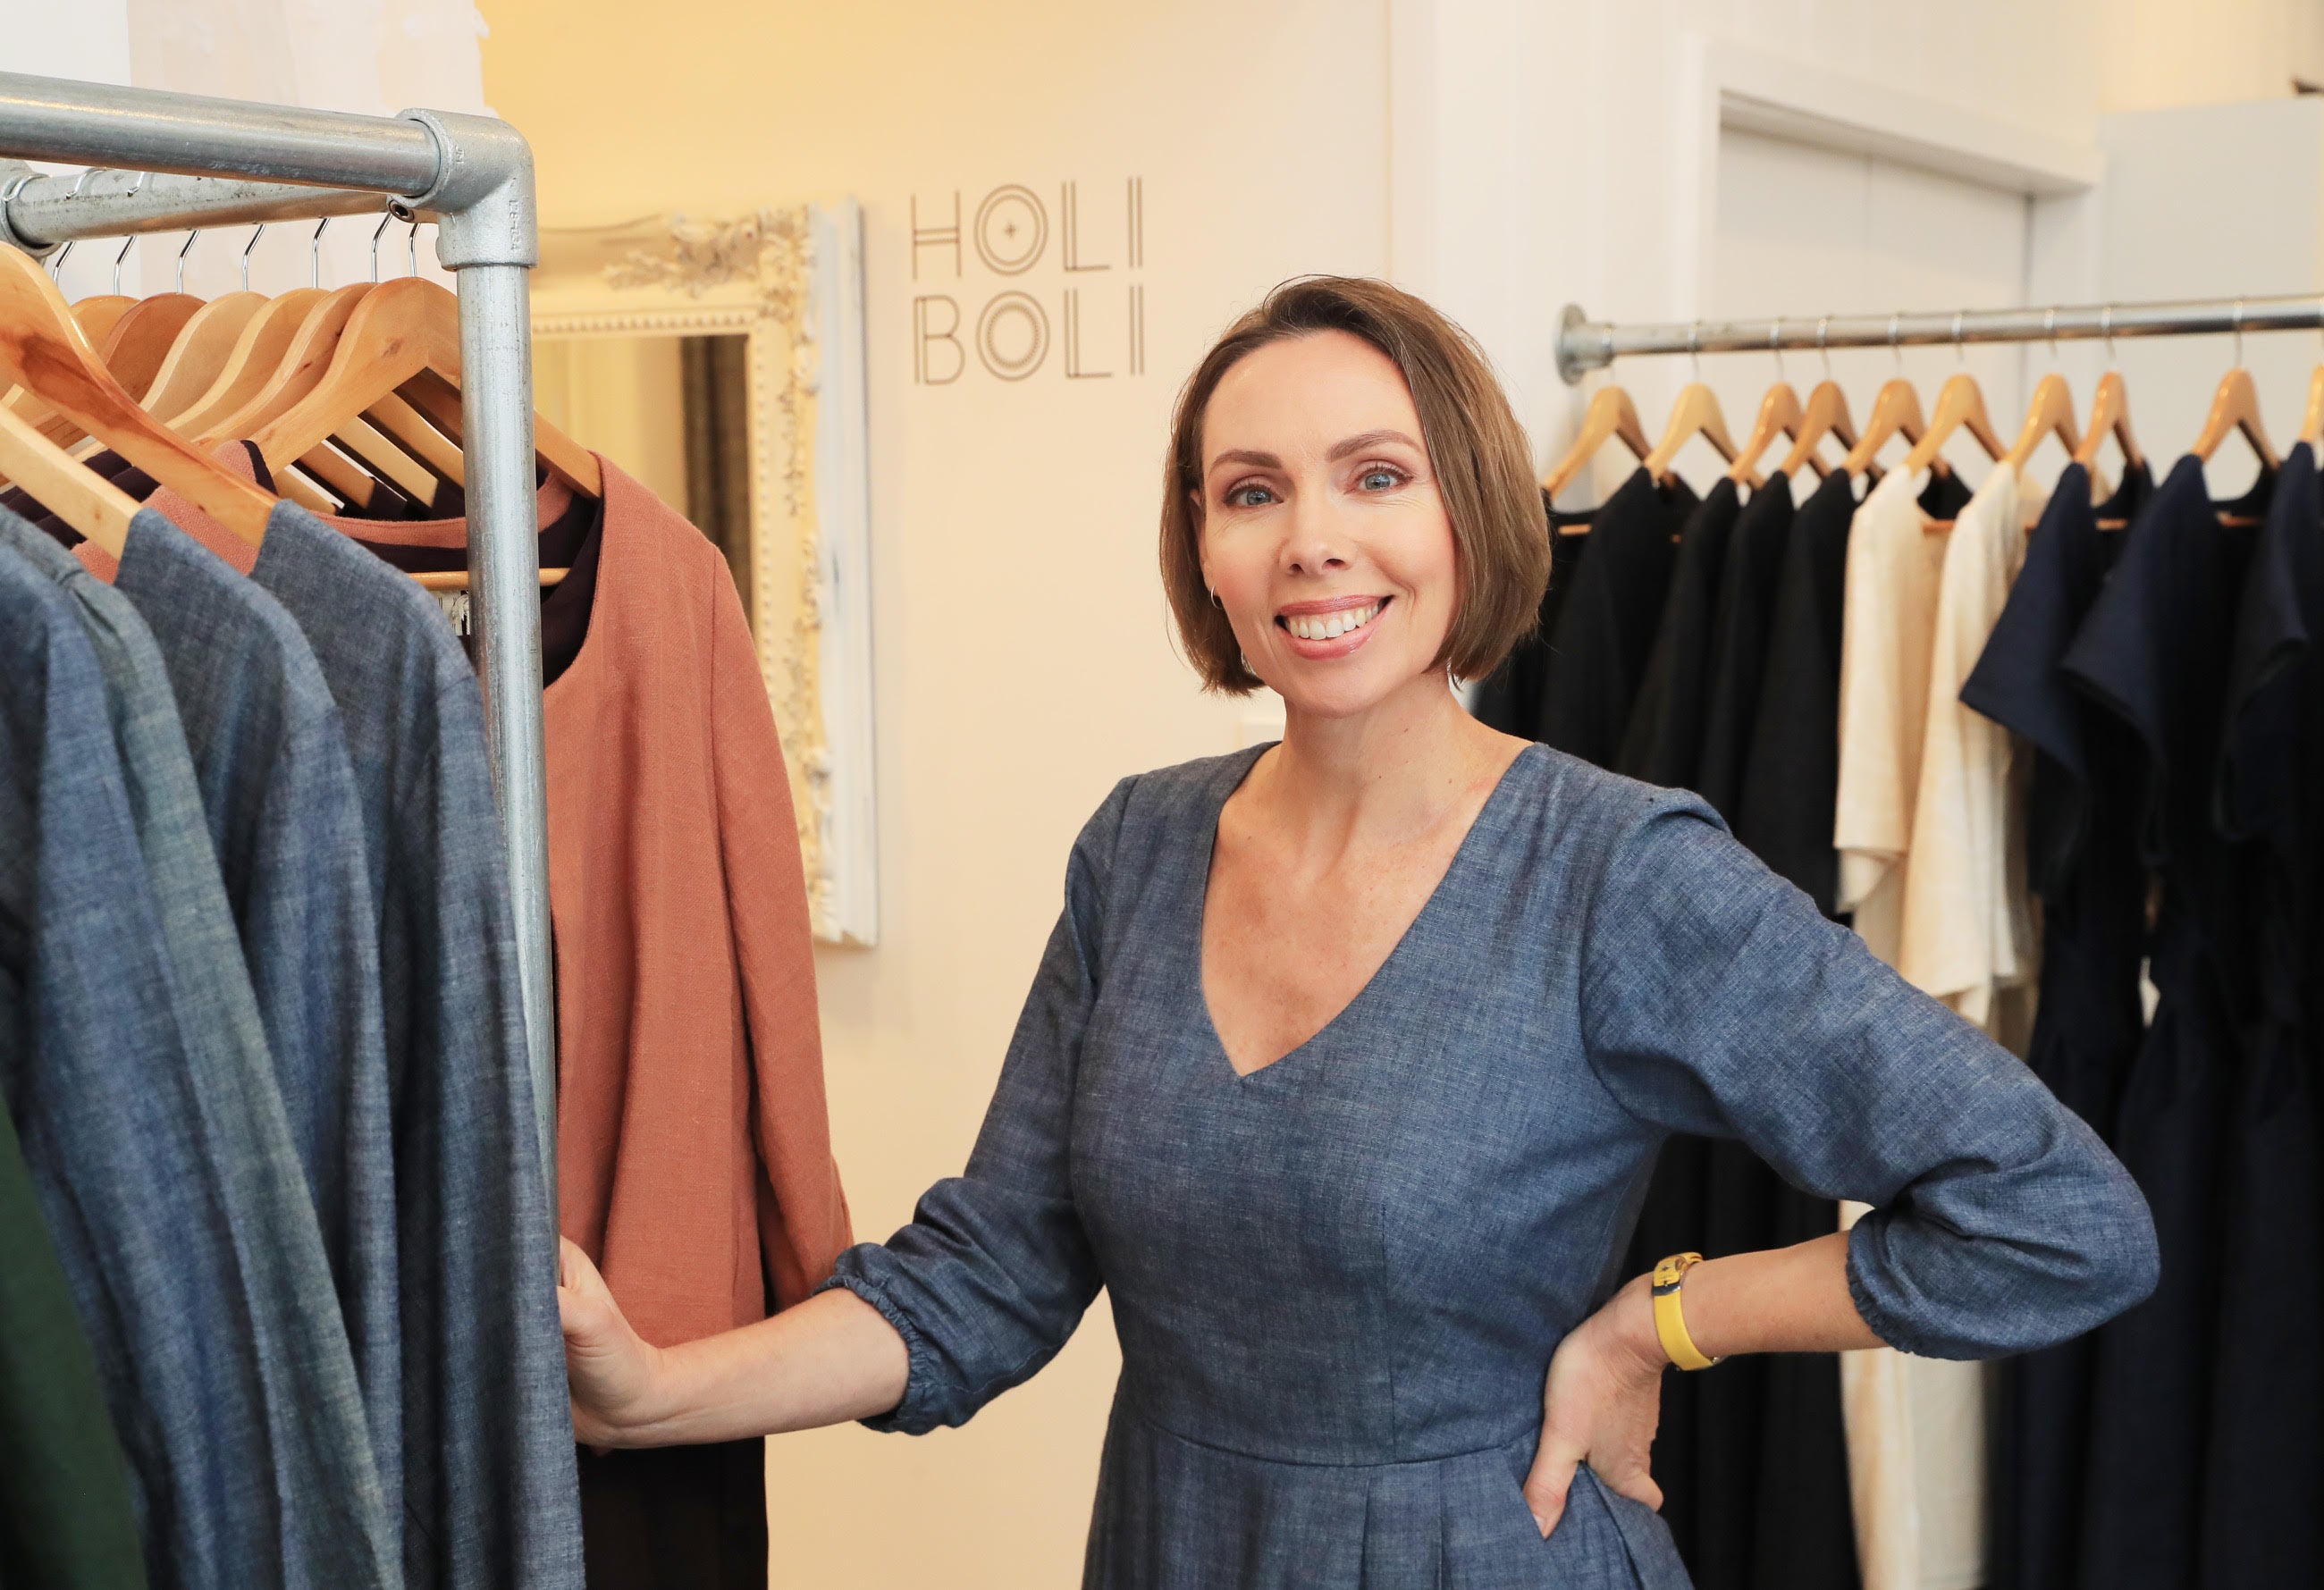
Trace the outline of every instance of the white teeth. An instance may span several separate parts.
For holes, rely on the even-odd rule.
[[[1376,602],[1364,607],[1322,615],[1286,615],[1284,621],[1288,631],[1296,638],[1311,640],[1335,639],[1362,627],[1378,615],[1382,604]]]

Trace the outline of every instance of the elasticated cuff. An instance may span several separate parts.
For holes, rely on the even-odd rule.
[[[902,1399],[890,1411],[859,1420],[864,1427],[884,1433],[926,1434],[943,1423],[931,1408],[939,1379],[937,1365],[920,1332],[908,1316],[889,1299],[878,1283],[860,1276],[836,1273],[815,1288],[810,1297],[835,1288],[846,1290],[879,1311],[902,1338],[908,1350],[908,1382]]]

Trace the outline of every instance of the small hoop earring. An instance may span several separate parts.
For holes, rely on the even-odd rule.
[[[1213,589],[1209,592],[1210,598],[1214,607],[1223,611],[1223,604],[1216,591]]]

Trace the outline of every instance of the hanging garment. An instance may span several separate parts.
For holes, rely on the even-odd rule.
[[[1838,855],[1837,905],[1882,961],[1897,966],[1920,759],[1925,732],[1935,611],[1948,539],[1922,505],[1914,479],[1899,470],[1881,480],[1855,514],[1845,548],[1833,844]],[[1859,1557],[1866,1590],[1970,1590],[1983,1583],[1986,1370],[1982,1365],[1937,1362],[1884,1347],[1841,1354],[1840,1378]],[[1997,467],[1958,513],[2015,518],[2015,473]],[[1843,1227],[1866,1212],[1859,1204],[1841,1209]]]
[[[524,1042],[510,899],[475,676],[428,594],[291,503],[278,504],[257,550],[166,491],[152,504],[271,593],[300,625],[338,708],[356,780],[375,910],[396,1168],[401,1370],[405,1582],[415,1590],[571,1590],[582,1583],[578,1496],[554,1282],[556,1259]],[[249,475],[249,455],[234,446],[220,460]]]
[[[1674,560],[1672,540],[1699,501],[1682,480],[1660,485],[1641,467],[1593,515],[1590,535],[1593,549],[1575,571],[1551,635],[1539,725],[1533,738],[1600,767],[1613,767],[1652,648]]]
[[[1963,705],[1960,694],[1994,629],[2024,560],[2028,514],[2039,511],[2041,500],[2007,464],[1998,464],[1960,511],[1950,534],[1941,538],[1942,563],[1934,607],[1917,791],[1913,796],[1896,964],[1908,981],[1948,1003],[2015,1053],[2027,1048],[2038,951],[2026,877],[2023,806],[2031,758],[2019,759],[2008,729]]]
[[[2138,748],[2124,729],[2072,685],[2062,661],[2124,538],[2100,532],[2099,522],[2135,519],[2153,491],[2145,467],[2134,466],[2104,508],[2093,507],[2084,466],[2070,464],[2060,477],[2027,546],[2023,568],[1960,696],[1963,703],[2028,740],[2034,753],[2025,810],[2028,882],[2043,899],[2039,995],[2027,1060],[2039,1079],[2104,1137],[2113,1139],[2116,1099],[2144,1032],[2139,982],[2144,953],[2145,882],[2127,790],[2135,781]],[[1992,1440],[1990,1590],[2046,1590],[2077,1584],[2094,1343],[2085,1337],[2000,1364]]]
[[[0,1450],[8,1456],[0,1468],[0,1583],[62,1590],[143,1590],[146,1582],[124,1455],[106,1406],[95,1358],[76,1314],[66,1278],[50,1242],[32,1181],[8,1111],[0,1108]],[[0,994],[0,1056],[10,1052],[23,1035],[15,1029],[12,997]],[[17,956],[0,949],[0,974],[13,971]]]
[[[375,1467],[390,1520],[401,1519],[401,1407],[393,1166],[373,904],[355,781],[338,712],[307,642],[281,604],[151,510],[134,519],[120,562],[88,541],[77,550],[83,565],[131,602],[154,639],[169,676],[286,1116],[329,1260],[364,1399]]]
[[[1729,541],[1741,510],[1738,485],[1722,476],[1684,522],[1648,659],[1631,711],[1616,765],[1619,771],[1646,782],[1678,788],[1693,787],[1707,704],[1705,689],[1714,612]],[[1788,483],[1779,480],[1767,489],[1787,493]]]
[[[162,663],[134,610],[23,521],[0,517],[0,629],[12,654],[0,668],[5,811],[10,915],[39,926],[0,988],[19,989],[5,1081],[16,1126],[128,1458],[152,1582],[158,1586],[391,1585],[396,1562],[343,1322],[272,1073]]]
[[[2152,1282],[2149,1234],[2126,1178],[2089,1133],[1989,1040],[1905,985],[1728,839],[1695,797],[1652,790],[1531,746],[1508,768],[1409,932],[1342,1016],[1265,1070],[1239,1076],[1220,1047],[1202,997],[1200,917],[1218,813],[1265,748],[1124,779],[1084,829],[1068,860],[1065,901],[965,1176],[938,1182],[889,1244],[852,1248],[834,1278],[895,1323],[910,1350],[905,1395],[873,1428],[918,1431],[961,1421],[1054,1356],[1102,1284],[1109,1291],[1125,1364],[1105,1448],[1084,1582],[1105,1590],[1431,1585],[1674,1590],[1687,1580],[1660,1519],[1580,1471],[1557,1530],[1542,1539],[1519,1488],[1538,1441],[1541,1376],[1560,1338],[1612,1291],[1633,1196],[1665,1132],[1738,1135],[1826,1199],[1848,1191],[1879,1202],[1851,1239],[1850,1289],[1873,1329],[1927,1352],[2009,1352],[2083,1328]]]
[[[1839,692],[1845,572],[1851,524],[1857,507],[1852,481],[1836,470],[1798,510],[1785,545],[1741,793],[1736,836],[1777,872],[1808,893],[1827,914],[1836,914],[1838,859],[1833,841],[1838,784]],[[1933,475],[1921,497],[1921,510],[1932,519],[1950,519],[1968,499],[1968,491],[1950,473]]]
[[[1479,720],[1504,732],[1530,740],[1537,731],[1549,654],[1549,638],[1554,634],[1559,611],[1590,540],[1587,529],[1595,511],[1565,512],[1554,509],[1545,492],[1542,501],[1552,552],[1551,570],[1535,624],[1492,674],[1479,684],[1472,712]]]
[[[2135,734],[2143,749],[2134,792],[2144,857],[2163,877],[2149,960],[2160,1002],[2123,1090],[2115,1144],[2151,1204],[2164,1263],[2155,1296],[2103,1329],[2098,1341],[2080,1567],[2087,1590],[2179,1590],[2197,1581],[2206,1488],[2200,1479],[2210,1420],[2222,1249],[2219,1191],[2222,1141],[2237,1067],[2237,1013],[2251,1008],[2250,904],[2238,846],[2221,838],[2211,819],[2236,608],[2255,533],[2227,522],[2209,497],[2200,458],[2180,459],[2138,519],[2066,657],[2067,672]],[[2264,512],[2272,482],[2264,476],[2247,498],[2225,509],[2239,518]]]
[[[661,1448],[585,1452],[580,1455],[587,1579],[591,1590],[766,1590],[769,1575],[769,1534],[766,1517],[765,1438],[752,1438],[735,1441]]]
[[[1753,493],[1736,522],[1721,570],[1704,666],[1706,700],[1694,786],[1732,828],[1738,820],[1745,759],[1752,740],[1780,572],[1795,511],[1789,477],[1775,476]]]
[[[2314,1570],[2324,1546],[2324,1380],[2313,1346],[2313,1322],[2324,1316],[2324,1282],[2314,1264],[2282,1263],[2285,1254],[2314,1253],[2324,1241],[2324,1175],[2319,1169],[2317,988],[2318,913],[2324,897],[2324,688],[2314,648],[2324,634],[2324,531],[2314,454],[2302,443],[2285,460],[2239,597],[2216,804],[2226,839],[2250,841],[2252,949],[2257,960],[2256,1005],[2241,1025],[2245,1058],[2230,1105],[2222,1193],[2223,1273],[2204,1486],[2202,1584],[2216,1586],[2294,1583]]]

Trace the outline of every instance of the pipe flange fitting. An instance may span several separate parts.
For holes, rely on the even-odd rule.
[[[438,256],[442,264],[456,271],[466,265],[538,265],[538,229],[532,158],[528,142],[513,127],[495,118],[423,109],[408,109],[399,118],[420,123],[436,141],[438,160],[436,181],[427,191],[401,201],[410,211],[432,214],[438,219]]]
[[[14,247],[36,259],[45,259],[60,245],[54,242],[42,244],[25,239],[13,225],[13,202],[24,187],[42,175],[24,161],[14,160],[0,161],[0,243]]]

